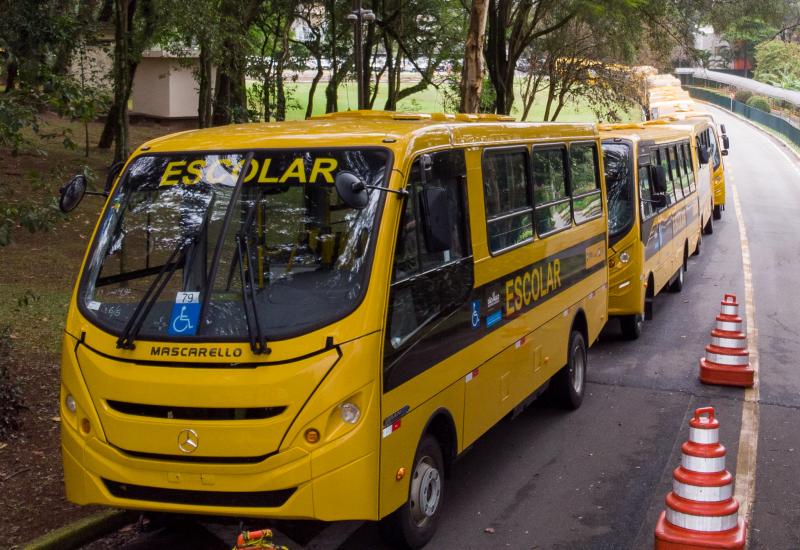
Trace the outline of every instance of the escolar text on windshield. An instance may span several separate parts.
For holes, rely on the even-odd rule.
[[[323,181],[329,184],[335,183],[333,173],[339,165],[337,159],[328,157],[315,158],[312,163],[301,157],[296,157],[284,168],[275,166],[270,158],[252,159],[244,179],[245,183],[253,182],[265,184],[276,183],[319,183]],[[160,180],[159,186],[192,185],[204,181],[210,184],[233,184],[245,160],[238,161],[234,167],[230,158],[221,158],[208,161],[204,158],[193,160],[178,160],[169,162],[166,166]]]

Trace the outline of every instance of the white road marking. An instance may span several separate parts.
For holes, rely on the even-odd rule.
[[[752,517],[752,506],[755,496],[756,469],[760,410],[759,405],[759,360],[758,345],[750,252],[737,187],[733,186],[733,200],[741,241],[745,297],[745,316],[750,357],[750,365],[754,371],[754,384],[752,388],[745,389],[736,466],[735,495],[740,504],[740,516],[750,525]]]

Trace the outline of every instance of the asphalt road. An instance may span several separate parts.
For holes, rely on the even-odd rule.
[[[700,384],[698,361],[703,354],[724,292],[745,297],[740,236],[733,201],[733,187],[738,191],[751,253],[759,356],[760,421],[755,490],[750,536],[750,549],[800,549],[800,342],[800,285],[794,284],[800,272],[800,162],[771,138],[736,118],[715,109],[718,121],[726,124],[732,152],[725,160],[729,176],[727,207],[710,236],[704,236],[701,256],[691,258],[683,293],[658,296],[653,317],[637,342],[621,341],[617,324],[611,321],[590,353],[587,394],[581,409],[570,414],[538,402],[515,419],[504,419],[461,458],[448,482],[442,522],[430,549],[510,548],[515,549],[652,549],[654,526],[672,484],[672,470],[680,463],[680,446],[688,436],[687,422],[696,407],[714,405],[721,424],[720,439],[727,449],[727,468],[735,475],[744,390]],[[375,524],[349,522],[329,525],[311,524],[278,525],[279,539],[292,548],[341,549],[383,549]],[[115,548],[224,548],[232,542],[236,528],[208,524],[204,529],[168,523]]]

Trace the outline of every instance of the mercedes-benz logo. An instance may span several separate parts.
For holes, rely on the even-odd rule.
[[[178,436],[178,447],[181,452],[188,454],[192,453],[199,447],[199,436],[193,429],[185,429],[180,432]]]

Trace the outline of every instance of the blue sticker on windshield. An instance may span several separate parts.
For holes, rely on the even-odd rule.
[[[173,307],[170,320],[168,332],[169,336],[191,336],[196,334],[200,311],[199,292],[178,292]]]

